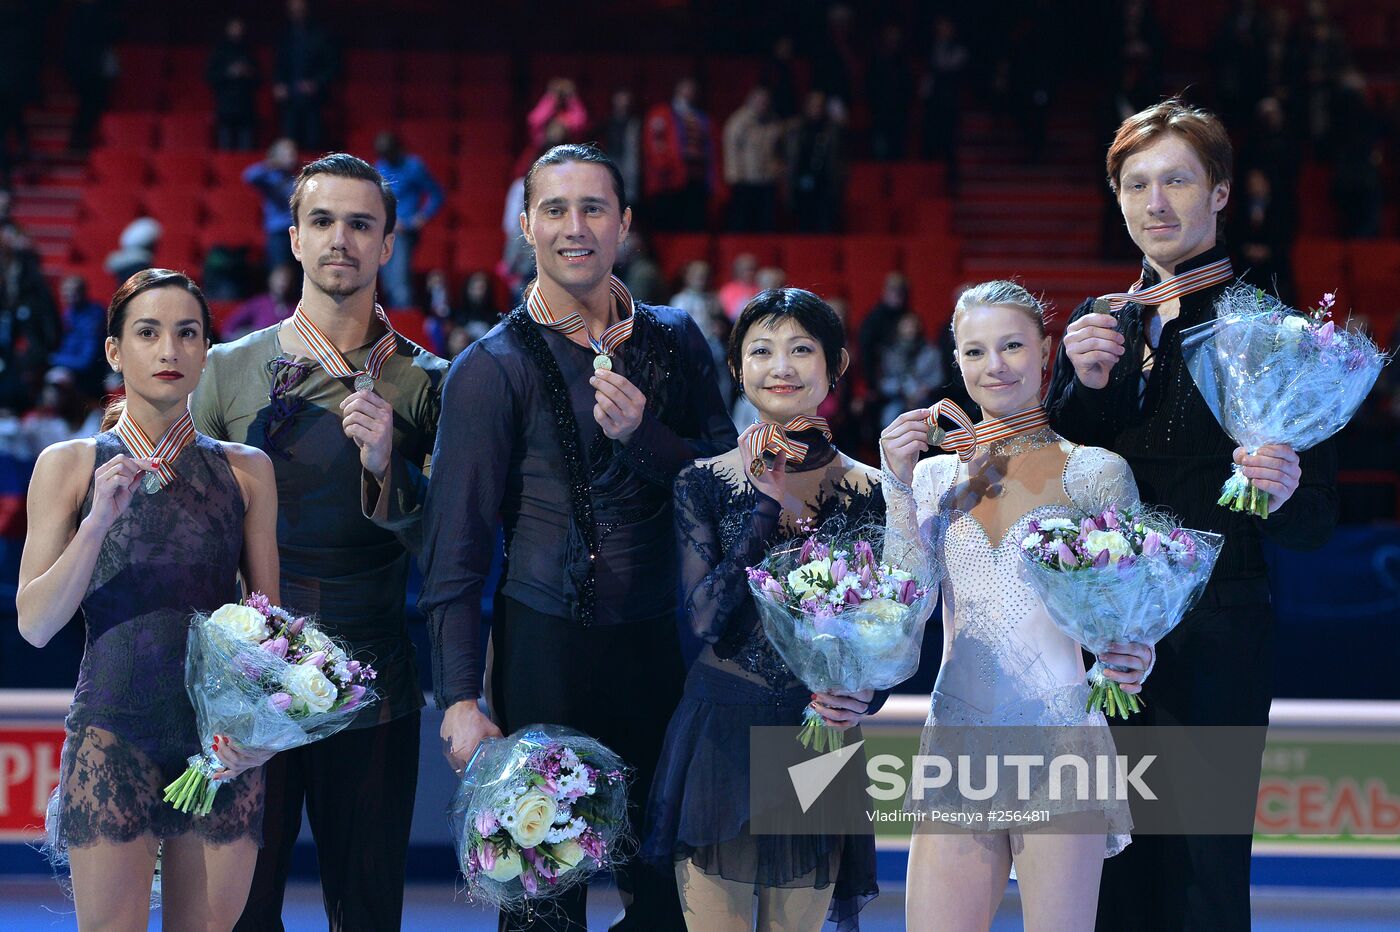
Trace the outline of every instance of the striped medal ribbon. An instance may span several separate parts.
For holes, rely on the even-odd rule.
[[[781,451],[794,464],[799,465],[804,461],[810,446],[786,435],[816,428],[829,442],[833,436],[826,418],[799,415],[782,424],[765,423],[755,435],[756,455],[749,465],[749,471],[756,478],[762,476],[768,467],[764,459],[765,455],[775,455]]]
[[[552,311],[536,282],[531,288],[526,303],[527,314],[538,324],[566,336],[583,330],[596,354],[593,361],[594,370],[611,370],[613,366],[611,357],[632,334],[634,323],[635,303],[628,289],[616,276],[611,276],[609,286],[610,294],[619,311],[619,321],[605,329],[600,337],[596,339],[587,330],[587,326],[580,313],[574,312],[561,316]]]
[[[969,416],[954,402],[943,398],[932,407],[926,421],[929,427],[928,440],[930,446],[937,446],[956,453],[961,461],[966,462],[972,459],[976,446],[1049,426],[1048,414],[1042,406],[1036,406],[1003,418],[985,420],[974,426]],[[945,431],[937,422],[940,416],[946,417],[958,426],[952,431]]]
[[[1234,274],[1230,259],[1226,257],[1194,270],[1175,276],[1147,289],[1107,294],[1096,299],[1093,308],[1094,313],[1115,313],[1128,303],[1155,306],[1233,280]],[[1143,279],[1139,278],[1133,289],[1141,288]]]
[[[158,443],[153,444],[141,427],[123,410],[113,430],[123,443],[131,455],[138,458],[156,459],[160,461],[153,471],[147,471],[142,478],[141,489],[148,494],[158,492],[173,481],[177,475],[170,464],[194,439],[196,433],[190,413],[187,408],[167,430]]]
[[[373,391],[385,363],[396,352],[396,333],[381,305],[375,304],[374,313],[385,328],[385,332],[372,346],[366,361],[365,370],[355,370],[313,321],[304,315],[300,301],[291,318],[292,326],[301,338],[313,357],[333,378],[353,378],[354,391]]]

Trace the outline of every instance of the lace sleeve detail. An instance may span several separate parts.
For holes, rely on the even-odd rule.
[[[919,530],[941,513],[940,501],[950,482],[957,463],[952,456],[938,456],[920,461],[915,467],[912,486],[902,482],[889,469],[882,456],[881,485],[886,507],[885,559],[898,566],[913,566],[922,559],[920,548],[928,545]]]
[[[1112,504],[1123,508],[1139,504],[1139,494],[1134,477],[1126,461],[1118,455],[1102,448],[1080,446],[1072,451],[1065,465],[1065,488],[1076,506],[1086,511],[1097,512]]]
[[[730,508],[743,500],[729,495],[727,486],[710,470],[693,464],[682,469],[675,483],[674,496],[685,611],[688,623],[699,638],[716,646],[720,656],[730,655],[749,626],[738,623],[742,620],[752,621],[753,609],[745,570],[763,561],[767,543],[778,528],[780,505],[765,495],[756,495],[744,525],[729,547],[724,547],[719,528],[724,506],[718,500],[731,498]]]

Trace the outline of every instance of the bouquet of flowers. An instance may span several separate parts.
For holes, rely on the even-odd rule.
[[[187,643],[186,688],[196,711],[202,746],[210,749],[188,759],[188,769],[165,789],[165,800],[181,811],[207,815],[220,785],[211,777],[224,767],[211,748],[216,734],[245,747],[282,752],[329,736],[346,727],[361,708],[376,698],[370,685],[377,676],[372,666],[353,660],[308,618],[299,617],[271,604],[265,596],[255,592],[241,603],[227,604],[208,615],[196,614],[192,620]]]
[[[1267,443],[1286,444],[1298,453],[1316,445],[1345,426],[1365,398],[1388,359],[1364,333],[1338,326],[1331,318],[1336,295],[1325,294],[1318,308],[1299,313],[1253,287],[1239,285],[1228,288],[1217,304],[1217,318],[1182,332],[1182,353],[1199,390],[1226,433],[1251,453]],[[1268,517],[1268,494],[1253,485],[1237,465],[1222,489],[1218,504],[1264,518]]]
[[[1103,653],[1111,643],[1135,642],[1154,644],[1175,628],[1206,586],[1224,539],[1220,535],[1183,528],[1162,516],[1139,508],[1120,511],[1113,505],[1078,522],[1065,517],[1033,521],[1021,545],[1029,583],[1039,595],[1059,629],[1093,653]],[[1102,674],[1102,666],[1097,662],[1087,675],[1091,690],[1085,712],[1098,708],[1122,718],[1142,707],[1139,699]]]
[[[559,726],[531,725],[506,738],[484,740],[466,767],[448,810],[460,866],[466,878],[469,897],[501,908],[521,909],[557,894],[625,857],[622,850],[630,843],[627,818],[627,769],[621,758],[598,741]]]
[[[815,530],[809,522],[802,527],[807,536],[799,543],[787,544],[769,553],[759,566],[747,568],[749,584],[767,637],[796,677],[813,691],[883,689],[897,685],[918,670],[924,623],[937,596],[937,574],[924,549],[920,548],[921,565],[904,568],[876,558],[884,528],[870,527],[863,531]],[[826,725],[816,710],[808,706],[798,740],[822,753],[843,746],[843,733]]]

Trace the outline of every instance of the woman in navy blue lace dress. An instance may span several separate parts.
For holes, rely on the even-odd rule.
[[[876,894],[873,837],[752,835],[749,831],[749,729],[754,726],[792,726],[794,736],[809,703],[834,727],[848,729],[872,710],[872,694],[812,694],[790,671],[765,637],[747,585],[746,567],[758,564],[772,547],[799,536],[798,521],[843,517],[853,524],[884,521],[877,471],[835,449],[816,410],[849,364],[841,324],[832,309],[809,291],[783,289],[760,292],[743,310],[730,337],[729,360],[733,375],[763,420],[741,434],[737,450],[687,466],[676,479],[675,495],[686,613],[693,630],[707,644],[687,676],[683,699],[671,720],[650,799],[645,858],[674,866],[689,929],[723,932],[757,929],[816,930],[828,917],[842,928],[856,928],[858,909]],[[766,450],[764,425],[777,425],[800,456]]]
[[[261,837],[264,757],[218,741],[225,785],[206,818],[187,816],[163,802],[163,790],[201,749],[193,709],[184,689],[184,659],[189,616],[237,599],[240,570],[246,587],[278,600],[275,488],[270,460],[255,448],[215,441],[194,432],[187,401],[202,373],[210,329],[210,310],[198,287],[181,273],[157,269],[137,273],[116,292],[108,312],[107,359],[126,381],[126,400],[109,408],[99,435],[49,446],[37,461],[28,495],[28,530],[21,564],[17,604],[21,634],[40,648],[82,608],[87,630],[86,646],[66,727],[58,790],[50,814],[50,842],[69,861],[80,929],[146,929],[155,860],[161,852],[164,921],[171,929],[230,930],[246,899]]]

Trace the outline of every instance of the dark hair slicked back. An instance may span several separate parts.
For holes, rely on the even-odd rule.
[[[338,152],[325,155],[303,166],[296,179],[290,201],[293,224],[299,227],[300,223],[299,209],[303,201],[307,182],[318,175],[326,175],[367,181],[378,186],[385,210],[385,237],[394,232],[397,215],[397,200],[393,191],[379,171],[366,161],[347,153]]]
[[[609,156],[596,146],[589,144],[565,144],[553,147],[537,158],[527,171],[524,178],[524,197],[525,211],[528,216],[531,206],[535,175],[540,168],[575,162],[597,164],[606,168],[610,175],[619,204],[619,211],[626,210],[629,205],[622,175],[618,167]]]

